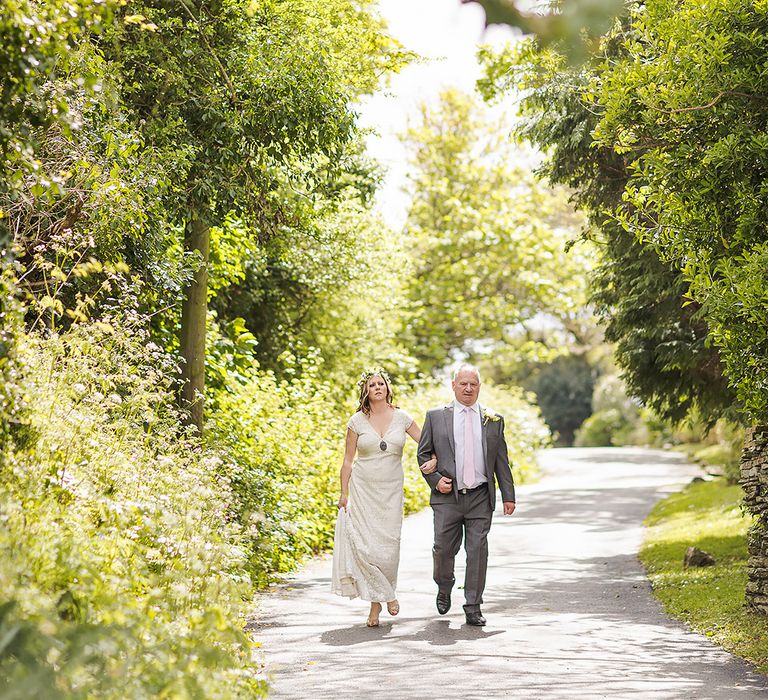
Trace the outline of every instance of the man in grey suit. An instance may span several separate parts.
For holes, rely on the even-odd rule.
[[[466,622],[479,627],[487,624],[480,607],[486,579],[488,552],[487,538],[496,501],[496,480],[501,491],[504,515],[512,515],[515,509],[515,492],[504,434],[504,421],[502,417],[477,404],[480,388],[480,374],[472,365],[462,365],[454,373],[452,383],[455,399],[451,404],[427,412],[418,448],[418,462],[422,464],[436,454],[438,471],[424,475],[431,488],[430,502],[434,516],[433,576],[438,588],[436,603],[439,614],[446,614],[451,607],[451,591],[455,582],[453,562],[465,538],[466,566],[464,593]]]

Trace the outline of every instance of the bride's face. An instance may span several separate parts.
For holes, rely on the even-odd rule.
[[[368,396],[370,401],[378,401],[386,399],[387,393],[387,385],[383,378],[379,376],[374,376],[367,382]]]

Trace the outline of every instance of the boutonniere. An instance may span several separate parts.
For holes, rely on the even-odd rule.
[[[500,420],[501,416],[490,409],[484,409],[484,414],[483,425],[487,425],[489,421],[492,422],[496,422]]]

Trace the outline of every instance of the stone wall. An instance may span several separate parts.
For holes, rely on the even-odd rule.
[[[756,523],[750,532],[749,541],[748,581],[746,589],[746,600],[751,607],[768,616],[768,425],[754,426],[747,430],[741,460],[741,474],[740,483],[745,493],[744,501],[747,508],[756,518]]]

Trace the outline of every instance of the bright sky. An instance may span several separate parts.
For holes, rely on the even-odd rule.
[[[391,33],[407,48],[426,59],[404,69],[402,73],[393,77],[389,88],[366,101],[360,108],[362,126],[374,129],[375,134],[368,138],[369,152],[387,168],[387,178],[377,197],[377,206],[388,224],[396,228],[401,227],[405,219],[409,197],[402,191],[406,183],[407,157],[397,137],[418,114],[418,105],[423,101],[434,102],[441,89],[453,86],[471,93],[481,72],[475,54],[479,44],[502,45],[521,36],[506,27],[494,26],[484,29],[484,11],[477,4],[463,4],[458,0],[379,0],[381,14],[387,20]]]

